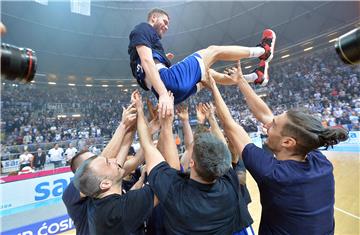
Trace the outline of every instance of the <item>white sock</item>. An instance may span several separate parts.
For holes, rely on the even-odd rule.
[[[250,74],[243,75],[245,80],[248,82],[254,82],[258,77],[256,73],[254,72]]]
[[[258,57],[264,54],[265,53],[265,49],[262,47],[249,47],[249,54],[250,52],[249,58],[256,57]]]

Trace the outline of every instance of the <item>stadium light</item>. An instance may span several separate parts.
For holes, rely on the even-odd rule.
[[[66,115],[57,115],[58,119],[61,118],[66,118],[68,116]]]
[[[86,87],[92,87],[94,85],[90,84],[85,84]]]
[[[104,87],[108,87],[110,85],[104,84],[100,86]]]
[[[304,51],[308,51],[313,49],[313,47],[307,47],[309,48],[305,48]]]
[[[82,15],[89,16],[91,15],[91,0],[70,0],[70,9],[72,13],[77,13]]]
[[[81,117],[81,115],[79,114],[73,114],[72,117]]]
[[[36,2],[43,5],[48,5],[48,0],[33,0]]]
[[[56,85],[56,82],[48,82],[48,84],[52,85]]]
[[[68,86],[76,86],[76,84],[70,83],[68,83]]]
[[[34,79],[33,81],[32,79],[31,83],[35,83]]]
[[[287,54],[280,57],[283,58],[283,59],[289,57],[290,55],[291,54]]]
[[[137,86],[137,84],[133,84],[130,86],[135,87]]]
[[[120,84],[118,85],[116,86],[118,87],[123,87],[125,85]]]

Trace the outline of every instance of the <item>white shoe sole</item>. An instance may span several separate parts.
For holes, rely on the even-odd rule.
[[[268,70],[269,66],[268,62],[265,61],[265,65],[263,77],[264,80],[263,81],[260,85],[261,86],[266,86],[269,80]]]
[[[272,43],[271,43],[272,45],[270,51],[271,49],[271,53],[270,56],[264,61],[268,63],[272,60],[274,54],[274,50],[276,41],[276,35],[274,31],[270,30],[272,32],[273,36]]]

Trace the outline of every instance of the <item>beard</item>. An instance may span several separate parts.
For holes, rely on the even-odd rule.
[[[274,152],[274,150],[269,144],[268,140],[266,140],[263,144],[264,147],[273,152]]]
[[[161,27],[160,23],[155,23],[153,27],[160,38],[162,38]]]

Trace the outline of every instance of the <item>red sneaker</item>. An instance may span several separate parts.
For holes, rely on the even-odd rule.
[[[257,75],[258,77],[254,82],[254,84],[258,84],[262,86],[266,86],[269,80],[268,69],[268,62],[264,61],[266,60],[261,60],[259,64],[257,69],[254,71]]]
[[[264,60],[269,63],[273,57],[274,50],[275,46],[276,36],[275,32],[269,29],[265,29],[263,32],[260,44],[257,46],[260,46],[264,48],[265,49],[265,53],[259,57],[260,60]]]

